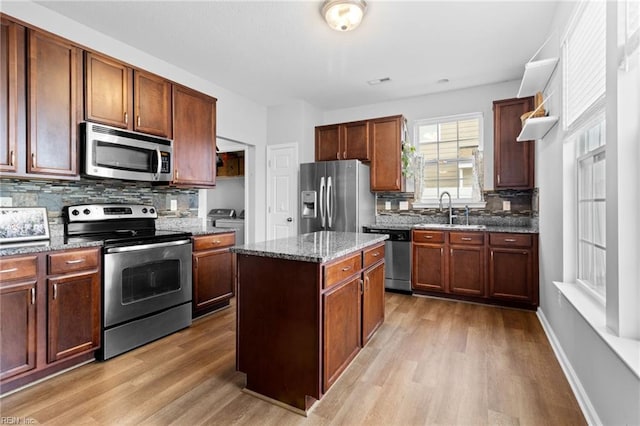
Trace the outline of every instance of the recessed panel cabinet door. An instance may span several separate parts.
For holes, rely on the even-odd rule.
[[[384,272],[385,264],[382,262],[363,272],[363,294],[362,298],[363,302],[362,309],[362,347],[366,344],[378,328],[384,321],[385,289],[384,291],[385,276]]]
[[[61,39],[31,30],[29,34],[28,88],[28,111],[29,127],[27,143],[27,173],[40,174],[78,176],[77,153],[77,125],[81,117],[82,94],[82,58],[80,49]]]
[[[172,118],[171,109],[171,83],[161,77],[141,71],[137,70],[134,73],[134,90],[135,94],[134,101],[135,117],[134,130],[163,137],[171,137]]]
[[[124,64],[115,60],[88,51],[85,55],[85,81],[86,89],[85,114],[86,120],[126,129],[132,129],[133,114],[132,107],[132,70]]]
[[[66,276],[48,280],[48,362],[50,363],[79,353],[98,348],[100,344],[100,276],[98,272]]]
[[[371,174],[370,181],[371,187],[371,191],[402,191],[401,160],[402,145],[401,136],[403,121],[402,116],[395,116],[370,120],[371,147],[372,151]]]
[[[173,100],[174,120],[173,124],[174,138],[174,183],[178,185],[215,186],[216,166],[215,156],[216,142],[216,99],[178,85],[173,85]]]
[[[340,134],[341,128],[338,124],[334,125],[319,126],[315,128],[315,157],[316,161],[327,161],[340,159]]]
[[[490,297],[506,300],[535,302],[534,285],[533,261],[534,257],[532,249],[505,248],[491,247],[489,250],[489,285]]]
[[[444,244],[413,244],[412,251],[412,266],[413,270],[412,275],[412,288],[415,290],[436,291],[447,292],[446,256]]]
[[[323,389],[326,392],[360,350],[361,325],[360,321],[361,311],[360,275],[351,280],[330,290],[323,295],[324,316]]]
[[[234,254],[230,252],[228,248],[222,249],[193,253],[193,306],[194,312],[201,311],[233,297],[234,291],[234,285],[235,261]]]
[[[36,281],[28,281],[14,284],[3,283],[0,287],[0,373],[0,379],[5,379],[35,368],[36,362]]]
[[[449,250],[449,292],[457,294],[479,296],[485,296],[485,272],[485,250],[484,246],[451,246]]]
[[[19,115],[18,96],[25,97],[25,87],[23,74],[24,70],[24,36],[24,28],[3,18],[1,18],[0,48],[0,172],[16,172],[18,168],[18,162],[20,158],[18,154],[18,123]]]

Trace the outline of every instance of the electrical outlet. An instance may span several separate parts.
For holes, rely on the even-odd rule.
[[[503,211],[510,211],[511,207],[510,205],[510,201],[504,201],[502,202],[503,206]]]
[[[385,201],[385,210],[391,210],[391,202],[389,201]]]
[[[407,210],[409,209],[409,205],[408,201],[400,201],[399,204],[399,210]]]
[[[10,197],[0,197],[0,207],[12,207],[12,198]]]
[[[173,199],[170,202],[170,210],[172,211],[176,211],[177,209],[177,200]]]

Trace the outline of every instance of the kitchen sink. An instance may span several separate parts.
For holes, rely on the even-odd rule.
[[[429,223],[425,224],[420,224],[413,226],[417,229],[452,229],[457,230],[455,229],[466,230],[482,230],[486,229],[486,225],[475,225],[453,224],[440,224]]]

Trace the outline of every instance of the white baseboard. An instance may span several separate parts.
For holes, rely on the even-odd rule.
[[[537,315],[539,320],[563,371],[571,387],[586,420],[591,425],[603,425],[599,417],[583,387],[571,364],[554,333],[542,310],[538,308]]]

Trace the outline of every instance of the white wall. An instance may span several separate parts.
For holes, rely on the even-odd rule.
[[[208,190],[207,205],[207,212],[215,208],[230,208],[235,209],[237,216],[243,210],[245,209],[245,187],[244,176],[240,177],[217,177],[215,189]]]
[[[63,37],[81,45],[100,52],[217,98],[217,131],[218,135],[245,143],[251,146],[247,154],[246,163],[249,197],[252,206],[246,206],[253,213],[248,218],[249,239],[253,236],[256,240],[263,240],[265,236],[266,202],[265,198],[266,188],[264,182],[266,157],[267,112],[266,108],[197,76],[175,65],[166,62],[78,23],[30,1],[2,2],[2,11],[8,15],[35,26]]]
[[[267,133],[267,144],[297,143],[299,148],[299,163],[313,162],[315,158],[314,148],[315,144],[314,138],[315,138],[314,128],[321,123],[323,115],[322,111],[307,103],[302,101],[297,101],[288,104],[270,107],[268,110]]]
[[[520,82],[515,80],[507,82],[421,96],[394,101],[346,109],[327,111],[324,115],[324,120],[322,124],[327,124],[401,114],[407,119],[409,128],[409,137],[413,138],[413,122],[419,119],[432,118],[466,113],[481,112],[483,116],[484,152],[484,163],[485,175],[484,189],[493,189],[493,101],[516,97]]]
[[[552,281],[571,280],[575,271],[574,256],[563,256],[563,245],[573,246],[575,235],[569,223],[566,230],[563,224],[563,215],[574,216],[572,196],[563,194],[563,151],[567,156],[573,153],[571,149],[563,149],[564,133],[559,122],[544,139],[536,142],[536,180],[539,190],[540,313],[547,321],[559,347],[566,357],[567,366],[579,391],[578,397],[587,410],[588,420],[605,424],[640,424],[640,379],[630,370],[565,298],[559,295]],[[564,33],[575,2],[560,2],[552,29],[552,38],[541,54],[539,58],[560,57],[560,36]],[[561,115],[562,105],[561,63],[553,75],[546,92],[555,92],[546,108],[554,115]]]

